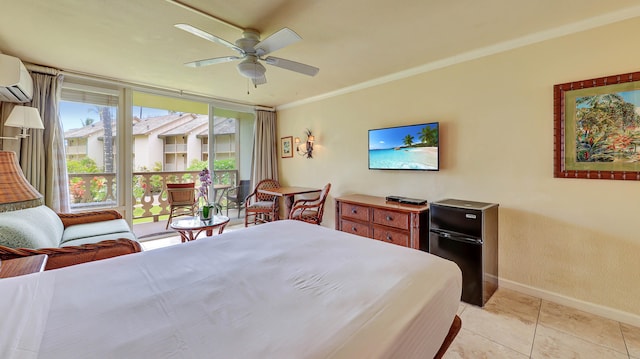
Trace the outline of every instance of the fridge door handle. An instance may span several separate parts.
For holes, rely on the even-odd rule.
[[[448,238],[448,239],[461,242],[479,245],[482,245],[483,243],[484,242],[480,239],[476,238],[467,237],[451,235]]]
[[[444,238],[461,242],[469,243],[473,244],[482,245],[483,243],[482,239],[469,237],[466,237],[454,234],[449,233],[445,231],[437,230],[431,230],[431,232],[443,238]]]
[[[449,238],[451,235],[451,234],[445,231],[444,231],[437,229],[431,229],[430,232],[437,235],[445,238]]]

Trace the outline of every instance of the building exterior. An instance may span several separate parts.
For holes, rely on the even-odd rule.
[[[162,171],[182,171],[187,169],[193,160],[208,161],[208,150],[209,136],[208,115],[198,115],[190,114],[173,114],[134,120],[133,131],[134,171],[151,170],[158,164],[162,164]],[[104,153],[104,127],[102,122],[98,121],[87,126],[65,131],[65,149],[68,160],[79,160],[87,157],[93,159],[99,168],[103,169],[105,164]],[[216,155],[217,159],[234,159],[237,153],[236,128],[236,120],[231,118],[214,117],[214,126]],[[116,132],[114,123],[112,132],[115,139]]]

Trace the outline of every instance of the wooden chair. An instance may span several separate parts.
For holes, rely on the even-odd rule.
[[[259,190],[266,189],[279,188],[280,186],[278,181],[270,179],[266,179],[259,182],[252,193],[245,199],[245,228],[250,224],[255,224],[273,221],[278,219],[279,205],[279,197],[277,196],[260,193]]]
[[[320,224],[323,217],[324,207],[326,199],[331,187],[331,183],[327,183],[324,187],[318,197],[309,199],[300,199],[294,202],[288,217],[290,219],[298,220],[314,224]]]
[[[238,212],[238,218],[240,218],[241,211],[244,207],[245,200],[249,194],[250,190],[250,180],[240,180],[238,186],[230,188],[226,191],[224,196],[226,200],[226,215],[228,218],[229,214],[230,205],[233,204],[233,208],[237,208]]]
[[[165,228],[167,229],[173,218],[180,216],[188,215],[195,216],[197,206],[195,197],[196,195],[195,183],[191,182],[192,183],[167,183],[166,186],[168,203],[170,204],[170,214]]]

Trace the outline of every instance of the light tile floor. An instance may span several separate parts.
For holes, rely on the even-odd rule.
[[[457,313],[462,318],[462,328],[445,355],[445,359],[513,358],[518,359],[534,358],[539,359],[551,358],[556,359],[605,359],[640,359],[640,328],[625,324],[507,289],[499,288],[483,308],[461,302]],[[142,242],[143,250],[150,250],[180,243],[180,236],[174,236]],[[225,232],[244,227],[242,224],[225,228]]]
[[[464,303],[459,304],[458,314],[462,320],[462,327],[458,335],[445,355],[445,359],[462,358],[468,359],[485,358],[551,358],[555,359],[572,358],[592,358],[596,359],[609,358],[633,358],[640,359],[640,328],[635,327],[517,292],[502,288],[493,295],[484,308]]]

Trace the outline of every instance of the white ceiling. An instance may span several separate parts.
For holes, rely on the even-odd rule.
[[[640,15],[639,0],[296,0],[180,0],[185,4],[244,28],[254,28],[261,32],[263,38],[283,27],[289,27],[303,37],[302,41],[277,51],[271,55],[320,67],[318,76],[310,77],[267,65],[267,84],[255,88],[237,72],[234,62],[199,68],[187,68],[182,63],[212,57],[236,55],[232,50],[191,35],[174,27],[175,23],[187,23],[232,42],[242,36],[239,30],[164,0],[0,0],[0,51],[28,62],[54,67],[64,70],[172,89],[250,104],[277,106],[323,95],[434,62],[506,43],[518,44]]]

